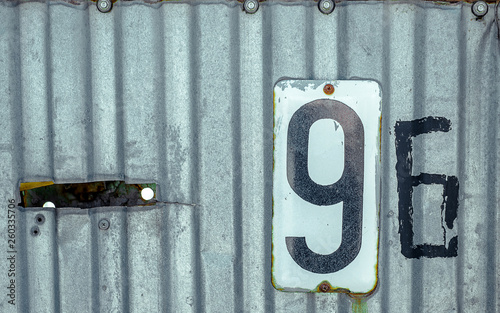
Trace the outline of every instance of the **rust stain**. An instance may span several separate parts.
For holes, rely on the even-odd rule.
[[[351,297],[352,299],[352,312],[355,313],[368,313],[367,302],[367,297],[357,296]]]
[[[274,244],[273,240],[274,236],[274,231],[272,223],[271,224],[271,229],[272,227],[271,234],[272,232],[271,243],[272,247],[271,254],[272,259],[271,262],[271,282],[274,288],[277,290],[283,291],[283,289],[278,287],[275,281],[274,272],[275,259],[274,254]],[[275,141],[276,137],[275,130],[275,117],[276,111],[275,96],[275,92],[273,88],[273,159],[272,166],[273,176],[274,176],[275,158],[274,153],[275,155]],[[272,217],[274,220],[274,194],[272,194]],[[274,181],[274,177],[273,178]]]
[[[311,292],[324,293],[337,293],[352,294],[350,290],[346,288],[339,287],[335,287],[330,284],[329,281],[326,280],[321,282],[321,283],[317,285],[316,289],[312,290],[311,291]]]

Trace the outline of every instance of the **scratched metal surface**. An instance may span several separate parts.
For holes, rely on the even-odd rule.
[[[286,293],[274,290],[271,284],[272,144],[273,85],[281,76],[303,79],[347,79],[356,77],[377,80],[383,88],[382,161],[382,191],[380,217],[379,288],[366,302],[368,312],[500,312],[499,211],[499,86],[500,48],[492,4],[484,20],[475,20],[469,4],[451,4],[388,2],[340,2],[332,14],[322,15],[314,2],[264,2],[256,14],[244,14],[238,2],[176,3],[116,3],[109,14],[100,14],[93,3],[0,2],[0,194],[2,203],[0,213],[0,312],[13,312],[349,312],[352,304],[346,295]],[[413,176],[422,172],[456,176],[459,182],[458,215],[447,235],[459,236],[456,256],[411,258],[403,257],[399,229],[400,223],[395,126],[397,121],[408,121],[432,116],[450,120],[451,131],[429,133],[413,138]],[[125,179],[128,183],[157,182],[159,204],[152,207],[116,207],[87,209],[14,209],[15,218],[9,218],[8,201],[19,202],[18,182],[52,180],[61,183]],[[442,189],[439,185],[421,185],[413,189],[413,243],[443,244]],[[15,246],[9,248],[8,221],[16,225]],[[31,233],[38,212],[46,217],[36,236]],[[99,230],[98,223],[102,217],[111,221],[109,230]],[[15,306],[9,303],[15,290]]]

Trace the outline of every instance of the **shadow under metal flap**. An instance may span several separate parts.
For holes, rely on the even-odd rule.
[[[97,182],[68,184],[55,184],[52,182],[28,183],[21,183],[20,189],[21,197],[20,207],[74,207],[85,209],[96,207],[111,206],[131,206],[152,205],[156,203],[156,184],[127,184],[123,181],[101,181]]]

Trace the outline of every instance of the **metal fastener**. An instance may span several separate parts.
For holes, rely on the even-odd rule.
[[[488,6],[486,2],[481,0],[482,1],[477,1],[473,3],[472,8],[472,13],[476,16],[480,18],[486,15],[488,11]]]
[[[107,13],[107,12],[111,11],[112,7],[112,3],[111,0],[98,0],[96,5],[98,10],[103,13]]]
[[[321,284],[320,283],[319,290],[322,292],[326,292],[330,291],[330,287],[331,288],[329,284],[325,282]]]
[[[328,95],[329,95],[333,94],[334,90],[334,88],[332,84],[326,84],[323,89],[324,93]]]
[[[335,2],[332,0],[320,0],[318,4],[318,7],[321,12],[325,14],[328,14],[332,13],[335,8]]]
[[[43,214],[37,214],[35,217],[35,223],[40,225],[44,223],[45,222],[45,218]]]
[[[243,8],[246,13],[252,14],[256,12],[258,12],[257,11],[259,7],[259,1],[257,0],[245,0],[243,4]]]
[[[109,229],[110,225],[110,223],[108,219],[104,218],[100,220],[98,224],[99,228],[99,229],[104,230],[105,230]]]

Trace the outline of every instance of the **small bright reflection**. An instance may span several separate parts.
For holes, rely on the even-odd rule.
[[[52,202],[48,201],[44,203],[43,206],[44,207],[51,208],[55,208],[55,204]]]
[[[151,188],[147,187],[147,188],[142,189],[141,193],[141,197],[145,200],[147,201],[152,199],[154,196],[154,192]]]

